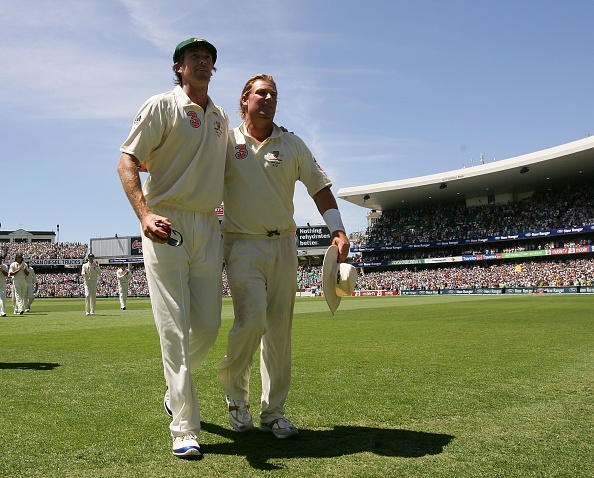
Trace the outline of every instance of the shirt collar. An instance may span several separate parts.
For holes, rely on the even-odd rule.
[[[274,123],[273,124],[273,129],[270,136],[268,137],[266,141],[270,139],[280,137],[280,136],[285,133]],[[239,128],[240,132],[245,136],[252,138],[253,138],[248,131],[247,128],[245,121],[244,121],[240,124]]]
[[[192,101],[185,92],[180,85],[176,85],[174,89],[174,94],[180,98],[180,103],[182,107],[191,106],[196,106],[201,107]],[[206,96],[208,97],[207,109],[206,107],[205,113],[216,112],[215,106],[210,96]]]

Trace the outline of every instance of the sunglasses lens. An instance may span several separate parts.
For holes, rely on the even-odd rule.
[[[171,234],[167,241],[167,244],[172,245],[170,246],[176,247],[180,246],[183,242],[183,238],[180,232],[174,229],[171,229]]]
[[[167,244],[171,246],[176,247],[180,246],[183,242],[183,238],[180,232],[163,223],[159,221],[159,222],[154,223],[159,227],[165,231],[169,236],[167,240]]]

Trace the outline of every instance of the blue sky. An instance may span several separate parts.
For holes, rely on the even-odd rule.
[[[124,195],[116,171],[120,148],[139,106],[151,95],[172,89],[171,58],[175,44],[191,36],[205,37],[218,48],[217,70],[208,89],[213,100],[227,110],[232,126],[238,126],[237,103],[243,84],[253,73],[272,73],[279,88],[278,122],[303,138],[333,181],[334,194],[341,188],[421,176],[478,164],[483,153],[486,161],[506,159],[594,135],[594,3],[589,0],[473,0],[323,0],[160,0],[0,0],[0,178],[3,188],[1,229],[54,230],[60,224],[60,241],[88,242],[91,237],[138,235],[138,222]],[[297,225],[323,222],[300,183],[295,197]],[[365,229],[367,210],[338,200],[348,232]]]

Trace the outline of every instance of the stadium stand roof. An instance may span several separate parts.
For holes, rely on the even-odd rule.
[[[369,209],[385,211],[411,205],[420,205],[446,203],[466,203],[469,199],[508,194],[518,195],[533,191],[544,191],[553,187],[594,183],[594,137],[588,137],[583,139],[524,155],[446,172],[413,178],[353,187],[340,188],[336,196],[349,202]]]

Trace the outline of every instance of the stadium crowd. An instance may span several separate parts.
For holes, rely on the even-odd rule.
[[[66,242],[59,243],[43,242],[39,242],[8,242],[0,244],[1,247],[5,252],[8,257],[14,257],[18,251],[30,259],[75,259],[84,258],[87,254],[89,245],[76,242],[70,243]]]
[[[38,285],[36,297],[84,297],[84,282],[79,269],[77,272],[43,272],[43,268],[35,271]],[[97,281],[97,296],[108,297],[118,297],[118,287],[116,273],[117,265],[110,265],[101,267],[102,272]],[[131,279],[129,285],[129,296],[148,296],[148,287],[143,266],[131,267]]]
[[[592,285],[594,281],[594,259],[568,259],[552,261],[531,261],[497,264],[464,265],[415,270],[407,269],[396,271],[368,272],[359,274],[356,290],[390,290],[394,291],[409,290],[465,289],[478,288],[499,288],[504,284],[508,287],[554,287],[578,285]],[[84,297],[84,286],[80,272],[64,273],[41,272],[36,272],[38,287],[35,297]],[[298,270],[298,291],[303,292],[318,292],[322,291],[320,266],[301,266]],[[98,282],[97,297],[118,297],[116,273],[117,266],[103,266]],[[134,266],[130,285],[129,296],[148,296],[148,288],[143,266]],[[223,274],[223,295],[229,295],[225,272]]]
[[[553,261],[531,261],[497,264],[465,265],[414,270],[406,269],[395,271],[369,272],[359,275],[356,290],[423,290],[489,288],[499,288],[504,284],[508,287],[522,287],[526,288],[543,287],[554,287],[578,285],[592,285],[594,278],[594,259],[568,259]],[[299,278],[302,290],[314,288],[320,291],[321,283],[321,268],[309,268],[301,271]]]
[[[441,204],[411,208],[404,208],[383,213],[361,239],[360,247],[373,247],[403,244],[417,244],[458,239],[477,239],[492,236],[511,235],[528,232],[551,230],[558,228],[594,224],[594,203],[591,199],[594,192],[594,187],[589,185],[536,194],[519,202],[468,207],[464,205],[453,205]]]
[[[36,278],[37,284],[35,297],[60,297],[64,298],[73,297],[84,297],[84,282],[79,269],[73,269],[73,272],[61,272],[45,271],[41,268],[36,268]],[[97,297],[118,297],[118,286],[116,273],[118,265],[103,265],[97,283]],[[144,266],[140,264],[130,267],[131,273],[128,296],[133,297],[149,296],[148,286],[146,278]],[[223,287],[223,293],[229,290],[224,276]],[[10,298],[11,283],[9,278],[8,285],[8,295]]]
[[[590,200],[594,191],[592,185],[537,194],[516,203],[487,205],[469,208],[457,205],[387,211],[364,233],[356,233],[352,239],[353,247],[373,247],[381,245],[413,244],[467,238],[476,238],[594,224],[594,203]],[[399,266],[399,270],[381,270],[371,267],[361,269],[357,290],[434,290],[450,288],[496,288],[504,284],[510,287],[522,287],[591,285],[594,280],[594,260],[592,253],[564,258],[504,261],[484,261],[439,267]],[[442,257],[465,254],[512,252],[592,245],[592,234],[575,234],[535,240],[484,242],[470,246],[442,247],[392,251],[367,251],[354,257],[354,261],[380,261],[417,258]],[[37,283],[37,297],[84,297],[84,287],[80,269],[62,269],[58,271],[36,267]],[[1,244],[9,260],[19,251],[30,259],[82,259],[88,254],[88,245],[79,243],[20,242]],[[321,291],[321,266],[299,266],[297,273],[299,291]],[[117,297],[116,265],[104,265],[98,281],[97,296]],[[145,296],[149,293],[143,264],[132,264],[129,296]],[[223,294],[229,295],[226,277],[223,273]],[[10,297],[10,278],[7,291]]]
[[[387,261],[441,257],[450,257],[460,255],[492,254],[541,250],[548,250],[560,248],[573,248],[581,246],[592,246],[592,236],[578,236],[570,238],[564,238],[560,237],[556,240],[520,241],[492,243],[486,243],[453,247],[443,247],[418,250],[406,250],[388,251],[380,253],[367,253],[363,256],[360,252],[353,258],[353,262],[368,262]]]

